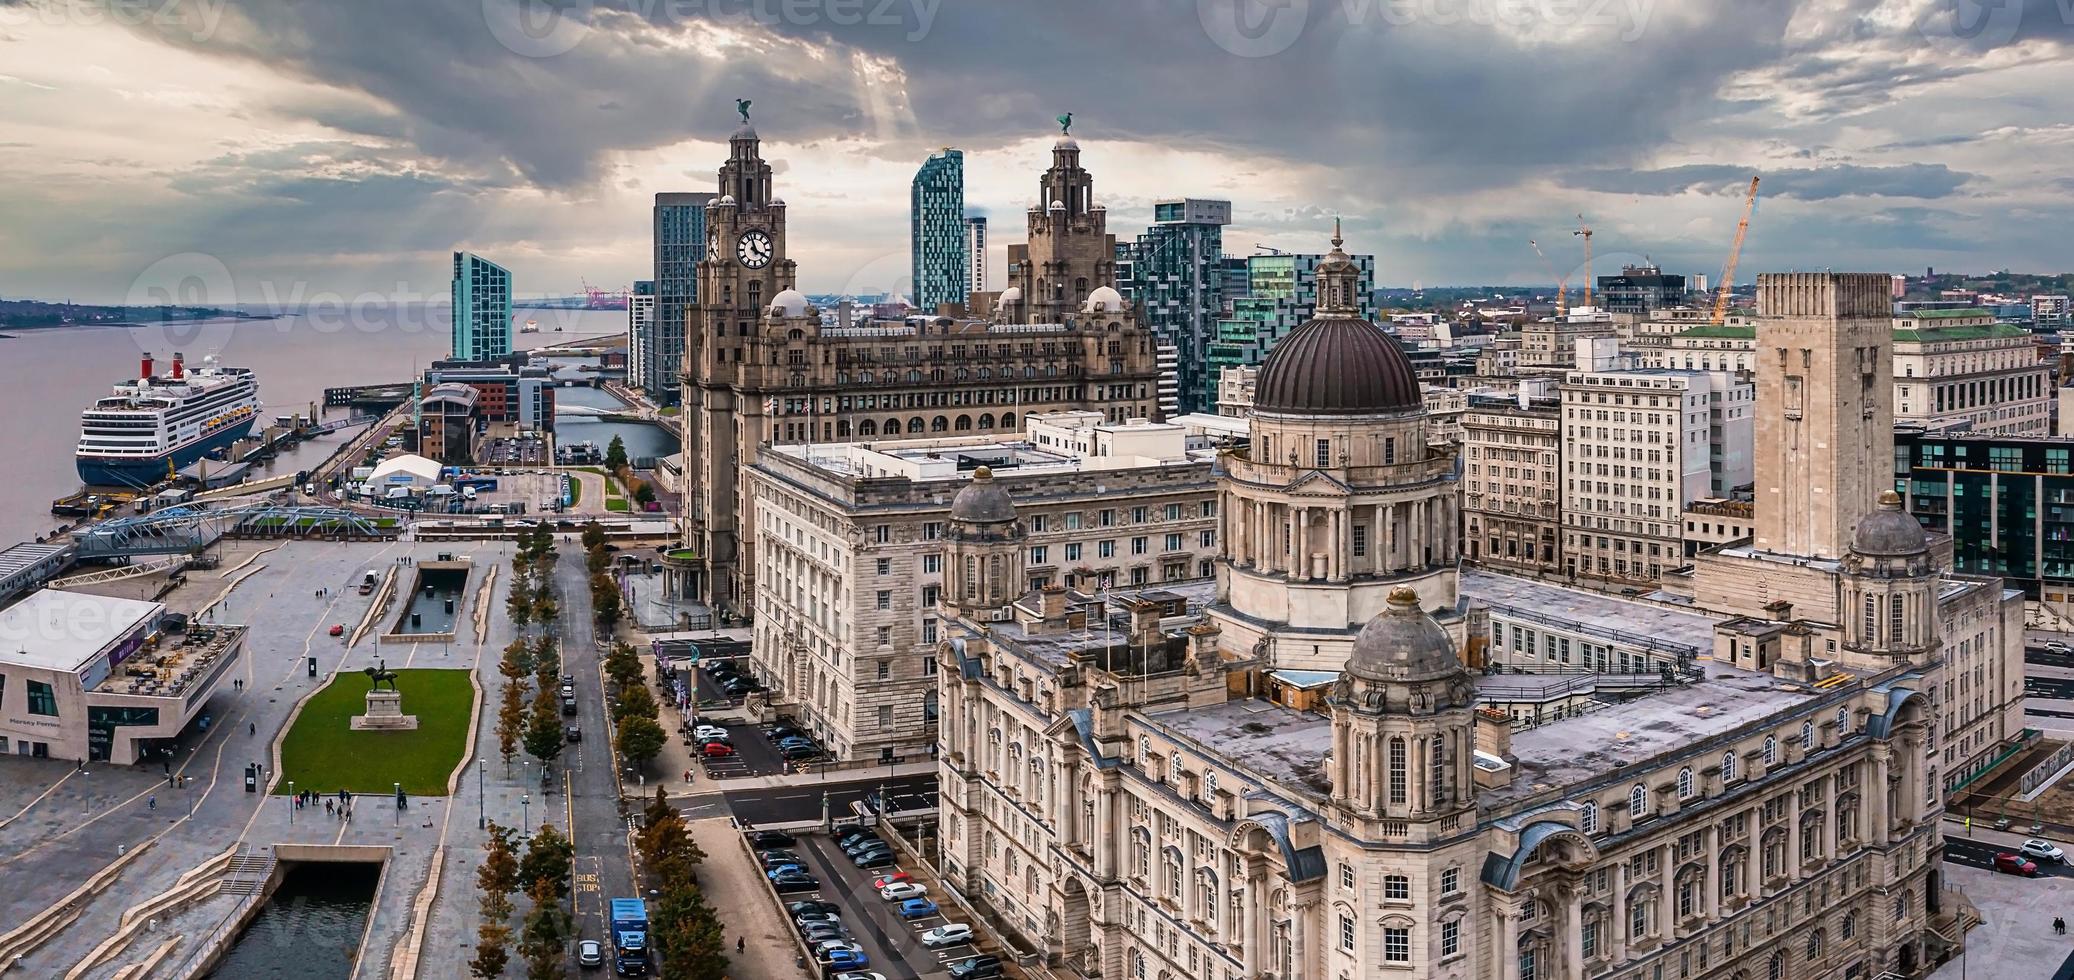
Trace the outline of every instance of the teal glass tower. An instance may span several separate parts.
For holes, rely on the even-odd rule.
[[[963,191],[963,151],[946,148],[927,159],[913,179],[911,193],[912,253],[912,297],[916,308],[932,312],[939,303],[966,303],[969,278]]]
[[[459,360],[486,360],[506,356],[512,352],[512,279],[508,270],[473,253],[453,252],[453,273],[451,287],[453,329],[452,356]]]

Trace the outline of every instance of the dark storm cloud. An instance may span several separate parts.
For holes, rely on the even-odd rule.
[[[1763,196],[1817,201],[1852,196],[1934,199],[1950,196],[1974,176],[1939,164],[1907,164],[1891,166],[1834,165],[1814,168],[1757,171],[1750,168],[1725,165],[1697,164],[1650,170],[1602,169],[1583,170],[1564,175],[1563,184],[1576,188],[1618,194],[1673,195],[1690,192],[1730,193],[1743,191],[1751,175],[1761,176]]]

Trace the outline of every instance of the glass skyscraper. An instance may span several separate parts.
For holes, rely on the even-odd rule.
[[[1233,300],[1230,313],[1216,321],[1214,338],[1208,346],[1207,369],[1213,394],[1217,377],[1226,367],[1259,365],[1275,342],[1314,316],[1316,305],[1316,270],[1324,255],[1279,253],[1254,255],[1247,258],[1247,296]],[[1361,317],[1374,321],[1377,313],[1373,292],[1374,255],[1353,255],[1358,272],[1356,295]]]
[[[1225,308],[1222,244],[1222,227],[1230,222],[1230,201],[1198,199],[1178,199],[1155,202],[1154,224],[1131,244],[1117,244],[1117,288],[1138,308],[1162,345],[1174,347],[1178,403],[1180,412],[1206,412],[1213,403],[1216,378],[1208,369],[1207,357],[1217,321]]]
[[[685,348],[685,320],[688,308],[697,301],[696,267],[706,256],[705,209],[716,193],[656,193],[653,212],[653,273],[654,307],[652,317],[633,340],[640,350],[630,350],[629,383],[639,386],[657,404],[675,404],[680,397],[679,380]],[[630,368],[638,363],[638,372]]]
[[[460,360],[485,360],[506,356],[512,352],[512,280],[508,270],[475,254],[457,251],[453,253],[453,267],[451,287],[452,311],[452,356]]]
[[[965,303],[969,286],[967,227],[964,214],[962,150],[947,148],[931,156],[918,171],[911,186],[912,264],[912,302],[921,311],[933,311],[939,303]]]

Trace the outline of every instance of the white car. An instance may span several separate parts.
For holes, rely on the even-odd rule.
[[[884,974],[874,972],[852,971],[835,974],[834,980],[888,980]]]
[[[2065,855],[2061,848],[2042,839],[2028,839],[2019,848],[2022,854],[2040,862],[2065,863]]]
[[[814,947],[814,953],[817,958],[825,959],[831,952],[839,950],[862,954],[862,946],[852,941],[842,940],[825,940]]]
[[[920,941],[927,947],[936,948],[966,944],[972,941],[973,931],[970,925],[959,923],[953,923],[928,930],[921,934]]]
[[[884,886],[878,890],[881,898],[890,901],[901,901],[912,898],[922,897],[926,895],[926,887],[910,882],[898,882]]]
[[[720,727],[708,725],[699,725],[694,730],[694,739],[725,739],[730,737],[726,729]]]

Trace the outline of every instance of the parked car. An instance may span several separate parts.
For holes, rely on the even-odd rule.
[[[887,980],[884,974],[872,972],[850,971],[835,974],[831,980]]]
[[[795,874],[773,879],[772,883],[775,890],[780,894],[819,890],[819,880],[808,874]]]
[[[927,898],[918,897],[905,900],[898,906],[898,914],[905,919],[920,918],[937,914],[939,910],[935,902]]]
[[[344,635],[345,629],[343,624],[334,624],[329,630],[329,635],[333,637],[339,637]]]
[[[707,758],[720,758],[733,756],[737,753],[734,747],[724,742],[706,742],[701,747],[701,754]]]
[[[874,850],[865,852],[853,858],[853,863],[861,869],[867,869],[890,866],[897,860],[891,850]]]
[[[578,714],[578,702],[573,698],[563,698],[561,701],[561,714],[565,716],[572,716]]]
[[[693,734],[695,738],[702,741],[709,740],[727,740],[730,736],[726,729],[716,726],[701,724],[695,727]]]
[[[804,865],[803,859],[795,853],[790,851],[767,851],[758,856],[766,870],[788,864],[795,865]]]
[[[787,905],[787,910],[795,916],[813,913],[839,913],[842,907],[837,903],[819,900],[803,900],[793,902]]]
[[[818,923],[839,924],[840,920],[837,913],[831,911],[802,912],[795,916],[795,925],[801,928]]]
[[[827,970],[846,970],[867,965],[867,958],[861,950],[836,949],[817,957],[817,961]]]
[[[572,743],[581,742],[581,737],[580,728],[575,725],[566,726],[566,741]]]
[[[878,890],[881,898],[891,901],[906,900],[925,896],[927,892],[926,888],[913,882],[897,882],[882,886]]]
[[[797,874],[804,874],[808,873],[804,865],[797,863],[784,863],[766,869],[766,875],[773,880]]]
[[[822,956],[832,952],[845,950],[861,954],[863,952],[861,945],[853,941],[841,940],[831,940],[814,944],[812,948],[817,957]]]
[[[2037,861],[2058,864],[2066,863],[2064,852],[2056,845],[2041,839],[2028,839],[2018,848],[2021,854]]]
[[[788,847],[796,843],[796,838],[789,834],[782,831],[769,830],[771,831],[755,831],[749,835],[749,841],[753,846],[761,848],[776,847]]]
[[[885,841],[875,835],[862,837],[843,845],[842,850],[848,856],[854,856],[858,852],[866,849],[889,846]]]
[[[574,683],[569,681],[564,681],[560,688],[560,695],[565,698],[573,698],[576,693]]]
[[[768,727],[767,736],[774,740],[803,735],[802,731],[788,724],[778,723]]]
[[[2028,877],[2036,877],[2038,873],[2037,865],[2033,862],[2025,859],[2016,853],[1996,853],[1993,864],[1994,871]]]
[[[961,923],[951,923],[922,932],[920,939],[922,943],[931,949],[965,944],[971,942],[974,932],[970,925]]]
[[[893,872],[876,876],[872,880],[872,888],[881,889],[893,884],[913,881],[911,877],[907,872]]]
[[[949,975],[956,980],[987,980],[1001,976],[1001,962],[998,956],[983,954],[956,961],[949,964]]]
[[[785,761],[801,761],[814,758],[822,754],[820,749],[809,746],[797,746],[779,749],[779,754]]]
[[[587,968],[594,968],[603,965],[603,953],[601,943],[596,940],[584,940],[578,943],[578,961],[580,966]]]
[[[803,938],[808,944],[827,941],[840,941],[846,939],[847,935],[839,925],[832,923],[814,923],[800,929]]]

